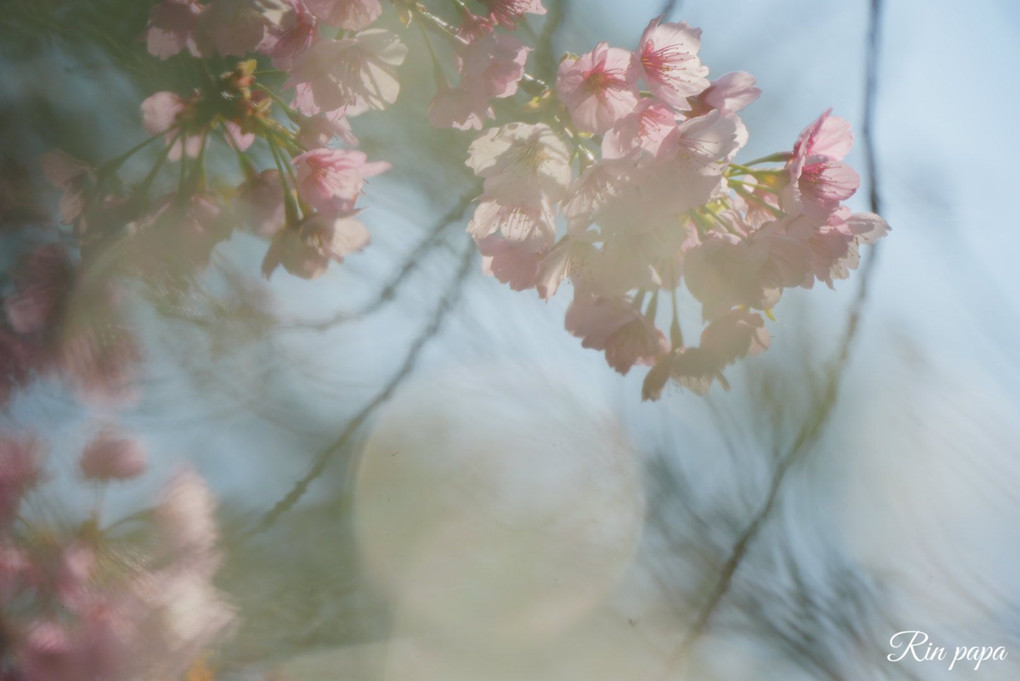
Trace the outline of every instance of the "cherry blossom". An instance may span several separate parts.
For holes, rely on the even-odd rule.
[[[665,102],[679,109],[688,109],[687,98],[697,95],[709,87],[708,68],[702,65],[697,55],[700,45],[701,30],[690,27],[684,23],[662,23],[660,17],[651,21],[642,36],[634,59],[653,94]]]
[[[175,93],[167,91],[160,91],[146,98],[141,105],[144,127],[151,134],[163,134],[171,146],[167,156],[171,160],[179,160],[183,154],[191,158],[197,157],[202,145],[202,137],[187,130],[187,117],[191,110],[190,104]]]
[[[285,87],[306,86],[316,107],[329,111],[347,107],[366,106],[375,109],[384,109],[396,101],[400,88],[395,70],[403,63],[408,48],[392,32],[382,29],[370,29],[341,40],[321,40],[297,58],[292,67]]]
[[[350,216],[336,217],[315,213],[303,220],[297,227],[281,230],[274,239],[263,261],[262,268],[263,275],[268,279],[280,264],[291,274],[308,279],[316,278],[325,272],[331,260],[340,263],[345,257],[366,247],[370,241],[370,235],[361,222]]]
[[[146,33],[147,48],[150,53],[162,59],[166,59],[187,49],[194,56],[201,56],[205,53],[198,34],[199,21],[207,6],[196,0],[163,0],[153,6],[150,12],[149,24]]]
[[[760,88],[756,87],[756,80],[751,74],[741,71],[726,74],[713,81],[710,86],[699,95],[698,99],[707,107],[716,109],[723,113],[736,113],[757,100],[761,93]]]
[[[379,0],[304,0],[310,11],[328,25],[352,31],[360,31],[365,29],[379,18],[382,12],[382,7]]]
[[[508,29],[513,30],[517,27],[517,23],[526,14],[544,15],[546,11],[540,0],[481,0],[489,8],[491,19]]]
[[[560,63],[556,81],[556,93],[570,111],[573,121],[581,131],[602,134],[624,117],[633,111],[637,104],[638,94],[636,86],[639,72],[632,59],[631,53],[621,48],[609,47],[607,43],[601,42],[591,51],[577,58],[568,57]]]
[[[279,24],[271,25],[259,46],[259,50],[269,56],[276,68],[285,70],[290,68],[296,58],[305,52],[318,38],[318,19],[308,8],[304,0],[286,0],[289,7]]]
[[[84,449],[79,460],[79,466],[82,474],[86,479],[99,481],[132,479],[142,474],[146,468],[146,458],[144,450],[136,441],[110,427],[104,427]]]
[[[315,149],[296,156],[292,161],[297,174],[297,188],[300,195],[310,206],[325,214],[336,215],[353,211],[364,184],[365,178],[384,172],[391,166],[385,162],[368,162],[365,153],[356,150],[334,149]]]

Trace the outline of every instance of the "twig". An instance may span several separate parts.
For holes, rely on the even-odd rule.
[[[861,270],[859,285],[836,360],[830,372],[823,396],[809,421],[803,425],[794,442],[776,467],[765,501],[739,536],[720,572],[719,577],[693,622],[670,656],[667,667],[667,674],[683,661],[695,641],[705,630],[712,615],[730,588],[733,577],[745,556],[749,546],[774,508],[780,490],[787,473],[818,438],[832,413],[836,403],[845,368],[858,330],[863,308],[868,296],[870,279],[875,266],[877,251],[876,245]],[[881,0],[871,0],[868,28],[864,118],[862,134],[867,170],[870,179],[869,206],[872,211],[878,213],[881,207],[873,133],[879,59],[879,42],[881,23]]]
[[[547,4],[548,12],[540,33],[536,42],[535,64],[540,77],[547,82],[551,82],[556,78],[557,63],[554,56],[553,44],[556,33],[562,24],[565,17],[567,0],[550,0]]]
[[[457,273],[445,292],[430,321],[409,349],[401,366],[390,380],[348,423],[337,439],[318,452],[308,473],[296,483],[286,495],[262,516],[256,525],[239,536],[242,541],[271,527],[303,497],[311,483],[322,474],[332,457],[348,443],[360,427],[374,412],[381,405],[391,397],[394,392],[413,372],[425,346],[439,331],[444,320],[460,298],[463,283],[469,272],[476,250],[472,241],[466,249]]]
[[[463,195],[449,211],[440,218],[421,242],[374,298],[359,308],[351,311],[341,311],[328,318],[314,321],[296,320],[285,322],[278,325],[280,330],[310,329],[320,331],[325,331],[341,323],[352,321],[365,317],[375,312],[385,304],[393,299],[397,290],[422,261],[422,256],[440,243],[440,238],[445,230],[452,224],[461,219],[473,200],[480,192],[480,188],[474,187]]]
[[[666,0],[660,13],[663,17],[664,20],[669,20],[672,15],[676,12],[679,12],[683,6],[683,0]]]

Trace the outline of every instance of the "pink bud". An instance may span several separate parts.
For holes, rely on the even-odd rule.
[[[132,479],[142,474],[147,466],[145,452],[138,442],[118,433],[112,428],[108,426],[102,429],[82,453],[79,464],[82,473],[86,479],[101,481]]]

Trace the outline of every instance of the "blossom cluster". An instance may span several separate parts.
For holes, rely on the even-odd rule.
[[[31,247],[15,264],[10,274],[10,287],[2,299],[6,324],[0,325],[0,405],[6,405],[16,391],[37,377],[52,376],[63,378],[85,401],[107,405],[122,403],[133,395],[133,382],[140,358],[139,345],[129,325],[125,323],[116,287],[110,282],[84,281],[79,266],[66,246],[51,242]],[[47,168],[56,174],[59,163],[49,163]]]
[[[188,468],[169,480],[154,508],[103,527],[98,501],[83,522],[56,521],[54,512],[39,512],[46,499],[25,500],[32,495],[44,495],[47,476],[42,463],[42,443],[30,435],[8,435],[0,439],[0,634],[5,646],[0,651],[0,678],[24,681],[169,681],[194,668],[230,629],[234,612],[211,583],[219,562],[213,498],[201,477]],[[146,455],[141,445],[129,435],[108,425],[98,431],[78,458],[78,477],[82,484],[101,488],[135,479],[146,471]]]
[[[125,243],[140,271],[181,278],[207,265],[212,250],[239,226],[272,240],[261,269],[267,278],[279,265],[297,276],[312,278],[369,243],[370,235],[358,218],[357,202],[367,179],[390,168],[386,162],[370,162],[358,146],[348,119],[393,103],[400,89],[394,72],[406,56],[406,48],[393,32],[369,27],[381,13],[380,3],[319,0],[277,2],[270,0],[164,0],[152,8],[145,39],[150,52],[163,60],[181,52],[205,59],[216,54],[256,57],[238,61],[231,70],[207,78],[190,92],[158,91],[141,103],[142,124],[154,140],[163,140],[164,148],[146,179],[126,189],[117,176],[119,166],[146,143],[96,168],[68,158],[56,181],[64,191],[62,221],[75,227],[84,252],[93,244]],[[214,142],[225,146],[237,156],[244,178],[231,192],[214,189],[206,179],[206,151]],[[165,162],[179,163],[177,188],[155,197],[149,195]],[[279,92],[258,81],[258,56],[288,76]],[[273,166],[259,169],[254,151],[271,156]],[[326,28],[338,28],[345,37],[327,38]]]
[[[713,79],[699,57],[701,30],[658,18],[651,21],[633,51],[600,43],[587,53],[562,57],[554,82],[547,83],[527,72],[531,52],[516,30],[547,11],[539,0],[452,1],[457,20],[446,19],[417,2],[395,0],[392,5],[399,21],[421,27],[437,83],[427,116],[434,126],[476,131],[466,162],[484,184],[468,229],[483,257],[485,271],[518,290],[533,288],[546,299],[568,281],[574,294],[565,325],[586,347],[604,351],[609,365],[625,374],[636,364],[652,366],[643,389],[645,399],[656,399],[670,379],[700,394],[721,382],[726,366],[769,346],[766,322],[784,289],[846,278],[859,261],[859,247],[883,236],[889,228],[877,214],[854,214],[844,205],[861,181],[845,160],[853,139],[847,122],[826,112],[803,132],[790,150],[745,163],[735,162],[749,135],[739,113],[761,95],[752,75],[739,71]],[[129,267],[173,281],[206,266],[213,249],[239,226],[270,240],[261,268],[267,278],[280,266],[298,277],[313,278],[371,241],[359,215],[366,180],[390,168],[361,152],[350,119],[394,104],[402,87],[397,73],[409,50],[395,32],[376,26],[384,11],[379,0],[162,0],[152,8],[145,34],[148,51],[160,60],[185,55],[202,60],[238,57],[232,68],[206,79],[189,92],[158,91],[141,102],[142,123],[153,137],[134,149],[95,168],[58,153],[47,158],[47,174],[64,192],[60,213],[77,234],[83,271],[111,244],[121,245]],[[215,143],[237,156],[244,180],[227,188],[206,180],[206,150]],[[126,158],[158,139],[163,151],[143,181],[126,186],[117,175]],[[699,327],[683,329],[675,297],[684,288],[701,306]],[[165,163],[179,163],[177,189],[150,196]],[[5,380],[16,385],[24,373],[14,369]]]
[[[667,23],[658,18],[650,22],[634,52],[600,43],[587,53],[562,59],[555,83],[544,94],[546,112],[535,122],[518,121],[484,131],[470,146],[468,165],[485,185],[468,229],[483,254],[487,271],[516,290],[534,288],[543,299],[552,296],[565,280],[573,285],[573,301],[566,315],[566,329],[582,339],[583,346],[603,351],[609,364],[624,375],[636,364],[652,365],[642,388],[644,399],[657,399],[670,379],[702,395],[717,381],[726,386],[724,367],[769,347],[769,336],[762,314],[770,316],[784,289],[846,278],[859,261],[859,245],[872,243],[889,231],[885,220],[871,213],[853,214],[843,203],[858,189],[859,177],[844,161],[853,141],[849,123],[826,112],[801,133],[791,150],[739,165],[734,160],[749,134],[738,113],[761,94],[752,75],[738,71],[713,80],[698,56],[701,32],[683,23]],[[697,343],[686,342],[676,302],[677,290],[683,287],[699,302],[703,323]],[[663,291],[671,298],[668,304],[659,304]],[[668,335],[658,325],[668,319]]]

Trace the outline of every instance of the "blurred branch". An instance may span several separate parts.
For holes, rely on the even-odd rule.
[[[881,197],[879,189],[879,172],[877,166],[874,136],[875,111],[877,99],[877,81],[880,52],[882,0],[871,0],[866,55],[866,72],[864,114],[862,133],[864,147],[866,171],[869,181],[869,207],[872,212],[881,214]]]
[[[462,292],[462,285],[468,274],[476,252],[475,243],[469,242],[462,257],[459,269],[444,293],[429,322],[410,347],[401,366],[390,380],[348,423],[338,438],[318,453],[309,472],[292,487],[291,491],[265,513],[254,527],[240,535],[242,540],[269,529],[284,514],[296,505],[305,493],[312,482],[322,474],[332,457],[346,446],[362,424],[374,413],[376,409],[389,399],[395,391],[413,372],[424,348],[438,333],[444,320],[457,303]]]
[[[351,311],[341,311],[326,319],[315,321],[294,320],[282,323],[277,327],[283,330],[308,329],[324,331],[341,323],[356,320],[367,316],[377,311],[385,304],[393,299],[397,290],[407,278],[420,264],[424,255],[437,246],[444,231],[452,224],[462,218],[469,205],[481,192],[480,186],[474,186],[463,195],[451,209],[438,220],[423,240],[406,259],[389,282],[380,290],[377,296],[358,309]]]
[[[877,246],[875,246],[861,269],[860,281],[836,360],[829,372],[822,397],[775,470],[764,502],[735,542],[706,601],[699,610],[692,624],[674,649],[667,664],[667,675],[685,659],[693,644],[705,631],[714,612],[730,588],[733,577],[746,554],[749,546],[774,508],[787,473],[818,439],[834,410],[843,376],[858,329],[863,309],[868,296],[870,279],[876,262]],[[871,0],[867,38],[864,120],[862,135],[870,184],[869,207],[874,212],[879,212],[881,206],[873,132],[879,65],[879,42],[881,23],[882,0]],[[669,1],[668,6],[677,4]]]
[[[663,17],[664,20],[669,20],[672,15],[676,12],[679,12],[683,6],[683,0],[666,0],[660,13]]]
[[[558,63],[554,55],[554,42],[556,33],[565,19],[567,0],[547,0],[547,17],[536,42],[536,53],[535,60],[537,71],[540,77],[547,82],[551,82],[555,79]]]

